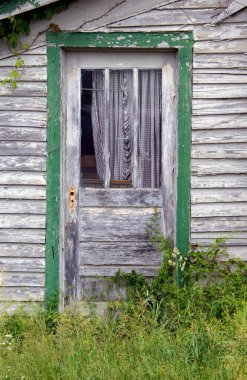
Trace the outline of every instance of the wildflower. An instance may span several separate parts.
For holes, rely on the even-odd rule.
[[[7,334],[6,333],[5,338],[10,339],[12,338],[12,335],[11,334]]]
[[[175,258],[177,257],[177,254],[174,252],[172,252],[172,257]]]
[[[174,261],[172,261],[172,266],[175,266],[176,264],[176,262]]]
[[[173,252],[176,256],[179,256],[180,254],[180,252],[178,248],[176,247],[174,247]]]
[[[179,258],[179,262],[183,261],[183,257],[181,255]]]
[[[182,266],[181,267],[181,271],[184,271],[186,262],[183,262]]]
[[[172,260],[168,260],[168,263],[171,267],[173,265],[173,261]]]

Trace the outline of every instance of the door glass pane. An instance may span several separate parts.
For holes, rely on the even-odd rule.
[[[137,151],[138,159],[138,179],[139,187],[144,188],[160,188],[161,184],[161,136],[162,116],[161,112],[162,100],[162,93],[161,89],[162,77],[162,71],[159,69],[154,69],[152,70],[139,70],[139,98],[138,102],[139,106],[138,141],[138,147]]]
[[[104,138],[104,111],[105,107],[104,96],[104,70],[82,70],[81,81],[82,81],[81,104],[81,171],[82,187],[103,187],[104,173],[103,144]]]

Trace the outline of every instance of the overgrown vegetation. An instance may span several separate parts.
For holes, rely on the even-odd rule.
[[[121,287],[124,283],[128,288],[128,301],[109,303],[109,309],[104,318],[94,315],[84,316],[79,311],[59,313],[37,311],[31,317],[20,310],[12,315],[3,314],[0,319],[0,379],[79,379],[127,379],[162,379],[243,380],[247,378],[246,357],[247,346],[246,342],[247,334],[246,265],[240,260],[228,260],[224,247],[224,241],[220,239],[215,242],[207,249],[192,247],[186,257],[181,255],[178,249],[172,247],[169,241],[160,234],[157,221],[157,213],[149,227],[150,239],[163,256],[163,264],[159,273],[151,282],[138,273],[124,274],[118,273],[114,281]],[[183,287],[180,286],[180,275],[183,274]]]

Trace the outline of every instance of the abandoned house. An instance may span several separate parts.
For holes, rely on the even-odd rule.
[[[19,45],[28,47],[14,51],[3,38],[0,42],[0,80],[5,81],[0,90],[0,283],[1,308],[8,304],[15,305],[44,304],[59,290],[61,308],[65,297],[82,301],[94,288],[104,301],[104,278],[113,276],[119,268],[124,272],[134,269],[150,277],[156,274],[162,259],[150,244],[146,226],[157,209],[161,231],[172,240],[182,253],[186,253],[191,242],[207,246],[217,237],[227,237],[228,253],[236,257],[247,259],[247,1],[225,0],[74,0],[49,19],[31,20],[29,34],[20,36]],[[2,22],[12,16],[25,16],[60,3],[55,0],[10,0],[0,2],[0,17]],[[13,82],[13,69],[16,74],[16,83]]]

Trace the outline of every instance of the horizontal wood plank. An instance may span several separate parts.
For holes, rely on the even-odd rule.
[[[237,189],[220,188],[214,189],[203,188],[199,189],[192,189],[191,192],[191,204],[209,203],[213,204],[219,202],[247,202],[247,188],[235,188]]]
[[[242,114],[246,112],[247,106],[247,99],[212,99],[208,100],[204,99],[194,99],[192,103],[192,111],[193,115],[211,115],[224,114],[222,115],[229,114]]]
[[[17,82],[17,86],[16,90],[18,88],[21,82],[21,81],[26,82],[36,83],[34,82],[43,82],[47,80],[47,67],[39,67],[38,69],[35,67],[25,67],[27,68],[22,68],[20,72],[21,73],[21,77]],[[2,80],[9,77],[13,69],[13,67],[1,67],[0,72],[0,80]]]
[[[247,233],[247,217],[243,216],[222,217],[218,217],[214,216],[216,217],[206,218],[191,218],[191,231],[194,232],[218,232],[220,237],[220,233],[226,231],[243,231]]]
[[[46,169],[46,158],[37,156],[38,157],[24,156],[17,156],[13,157],[7,156],[0,156],[0,170],[7,171],[12,171],[10,170],[17,171],[15,170],[26,171],[37,171],[44,172]]]
[[[37,185],[46,185],[46,174],[41,172],[42,173],[38,173],[15,171],[1,171],[0,176],[0,184],[3,185],[32,185],[36,186]]]
[[[214,54],[215,52],[220,53],[242,53],[247,50],[246,49],[246,40],[244,39],[232,39],[234,40],[228,39],[230,40],[210,41],[195,41],[193,49],[195,54]]]
[[[0,230],[0,242],[3,243],[18,243],[31,244],[35,243],[40,244],[44,244],[45,242],[45,229],[35,229],[27,228],[25,229],[4,229]]]
[[[45,256],[45,245],[43,244],[21,244],[15,243],[17,244],[5,243],[0,243],[0,257],[11,257],[28,258],[26,257],[35,258],[44,258]]]
[[[247,169],[246,160],[244,159],[191,159],[191,173],[194,175],[205,175],[228,174],[242,174],[247,175]]]
[[[46,202],[41,200],[18,200],[0,199],[0,214],[28,214],[45,215],[46,207]],[[2,215],[0,215],[1,219]]]
[[[147,227],[154,213],[153,208],[119,208],[111,208],[110,213],[108,208],[90,208],[92,209],[81,208],[80,215],[80,237],[81,241],[145,241],[149,240],[147,233]]]
[[[118,206],[123,207],[162,207],[162,195],[161,190],[157,189],[106,189],[81,189],[80,194],[80,207],[114,207]]]
[[[226,114],[225,116],[224,112],[222,115],[215,115],[193,116],[192,119],[192,130],[203,129],[239,129],[246,128],[247,124],[247,115],[246,113],[240,114]]]
[[[45,127],[47,123],[47,116],[46,112],[39,112],[37,111],[33,112],[20,110],[18,111],[14,111],[10,110],[12,111],[0,111],[0,126],[4,126],[25,127]]]
[[[232,69],[235,68],[245,68],[246,66],[246,55],[242,53],[230,54],[220,54],[214,53],[216,54],[198,54],[194,55],[193,60],[193,68],[221,68],[219,69],[228,68]]]
[[[206,217],[204,218],[213,217],[220,217],[222,216],[231,218],[229,217],[247,216],[247,202],[215,203],[216,202],[212,203],[192,204],[191,209],[191,217],[194,218],[199,218]]]
[[[33,258],[35,257],[29,258],[7,257],[1,257],[0,255],[0,271],[4,273],[5,272],[39,272],[44,273],[45,269],[45,262],[44,258]]]
[[[80,276],[84,276],[85,277],[90,276],[97,277],[95,276],[110,277],[115,276],[118,271],[120,271],[124,273],[129,273],[134,270],[135,271],[144,275],[148,277],[152,277],[156,275],[159,271],[159,267],[145,267],[133,266],[129,267],[119,266],[108,266],[110,267],[104,266],[81,266],[80,269]]]
[[[238,159],[247,158],[247,144],[245,143],[230,143],[226,144],[220,143],[222,144],[193,144],[191,150],[191,157],[196,159],[197,158],[221,158],[219,159],[225,158],[229,159],[233,158],[234,159]]]
[[[150,243],[144,242],[113,242],[115,243],[109,242],[87,242],[80,243],[80,261],[81,265],[130,265],[149,266],[160,265],[162,260],[161,259],[161,254],[157,253],[154,248]]]
[[[45,228],[45,216],[43,215],[28,215],[22,214],[24,215],[12,214],[2,214],[0,220],[0,229],[26,229],[30,228],[35,229],[35,228],[40,229]],[[6,232],[2,231],[0,232],[3,234]],[[21,230],[20,233],[21,235]]]
[[[8,302],[19,301],[24,301],[28,302],[35,301],[44,301],[44,288],[40,287],[5,287],[5,286],[1,288],[0,295],[0,301],[4,301],[8,300]]]
[[[45,284],[45,278],[44,274],[40,273],[30,273],[6,272],[2,272],[0,275],[0,286],[7,287],[40,287],[44,288]]]
[[[225,99],[230,98],[230,99],[235,98],[242,98],[247,97],[247,88],[246,84],[242,84],[241,82],[238,84],[217,84],[219,83],[209,84],[205,83],[201,84],[194,84],[193,87],[193,98],[196,99],[198,98],[203,99],[221,99],[221,98]],[[240,75],[239,81],[241,81],[241,77]],[[246,78],[247,80],[247,75]]]
[[[42,142],[33,142],[27,141],[29,142],[21,141],[0,141],[0,152],[1,156],[45,156],[46,154],[46,143]]]
[[[126,299],[127,293],[126,295],[126,290],[124,287],[113,282],[111,278],[84,277],[80,277],[80,298],[84,301],[110,301],[122,300]]]
[[[192,133],[192,143],[197,144],[217,144],[228,143],[247,143],[247,128],[245,129],[228,129],[200,130],[194,130]]]
[[[213,241],[218,238],[222,238],[229,240],[229,244],[234,241],[236,246],[246,242],[247,236],[246,237],[246,232],[227,230],[229,231],[221,231],[220,234],[217,232],[212,231],[208,231],[204,232],[204,231],[191,232],[191,240],[200,239],[202,240],[209,239]]]
[[[226,174],[222,174],[217,175],[213,175],[199,176],[192,175],[191,180],[191,187],[192,189],[203,188],[217,188],[215,189],[224,188],[231,188],[236,189],[247,188],[247,176],[242,174],[238,175]]]
[[[24,59],[24,65],[21,67],[25,67],[32,66],[37,68],[41,66],[46,66],[47,64],[47,57],[45,54],[39,55],[41,54],[25,54],[27,55],[22,55],[23,61]],[[17,60],[16,56],[11,56],[13,57],[9,57],[1,59],[0,60],[0,67],[15,67],[16,60]]]
[[[22,186],[20,185],[16,186],[10,185],[12,186],[4,186],[0,185],[0,199],[30,199],[28,200],[35,199],[45,199],[46,197],[46,188],[43,186]]]
[[[231,89],[235,89],[239,88],[244,91],[246,91],[246,86],[243,84],[247,83],[247,76],[244,72],[236,71],[235,74],[221,72],[221,73],[209,72],[215,70],[211,69],[206,73],[198,73],[202,70],[194,70],[193,75],[193,82],[194,84],[193,89],[193,93],[198,92],[196,93],[200,93],[205,84],[209,84],[204,88],[212,89],[213,88],[219,92],[222,88]],[[214,86],[217,84],[221,84],[221,86]],[[237,83],[240,86],[236,86]]]
[[[0,129],[0,140],[9,141],[20,141],[41,142],[45,142],[46,140],[46,132],[45,128],[19,127],[13,127],[1,126]]]
[[[4,86],[0,86],[0,96],[11,96],[15,97],[19,96],[28,97],[34,96],[32,97],[39,97],[37,96],[43,97],[47,95],[47,86],[46,82],[24,82],[18,81],[17,84],[16,88],[13,88],[11,84],[9,83]]]
[[[24,111],[46,111],[47,105],[47,99],[44,97],[33,96],[27,97],[28,96],[24,97],[3,96],[1,97],[0,106],[0,111],[19,111],[17,110]]]

